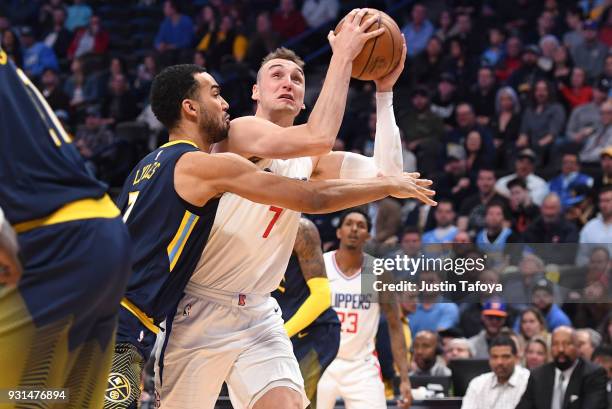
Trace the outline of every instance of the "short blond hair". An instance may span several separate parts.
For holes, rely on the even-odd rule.
[[[263,58],[259,69],[257,75],[257,81],[259,81],[261,68],[268,62],[274,59],[282,59],[294,62],[300,69],[304,70],[305,63],[294,51],[284,47],[280,47],[269,53]]]

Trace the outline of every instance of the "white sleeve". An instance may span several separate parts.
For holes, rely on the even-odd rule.
[[[399,129],[396,124],[393,108],[393,92],[386,92],[382,93],[376,93],[376,105],[377,115],[376,130],[374,148],[374,163],[383,175],[400,175],[403,171],[403,163],[401,139]]]

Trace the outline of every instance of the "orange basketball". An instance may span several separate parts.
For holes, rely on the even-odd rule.
[[[392,18],[384,12],[374,9],[367,9],[367,14],[363,17],[364,21],[373,15],[377,15],[377,21],[369,27],[368,32],[375,30],[381,27],[385,27],[385,32],[381,35],[366,42],[361,52],[353,61],[351,77],[362,80],[375,80],[384,76],[394,69],[400,61],[402,52],[402,37],[401,32],[398,26]],[[336,27],[334,32],[338,33],[343,25],[344,17]]]

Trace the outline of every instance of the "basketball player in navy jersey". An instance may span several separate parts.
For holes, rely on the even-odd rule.
[[[340,324],[337,314],[331,307],[331,296],[322,252],[320,235],[314,223],[308,219],[302,217],[291,257],[280,286],[273,294],[280,306],[287,333],[293,345],[293,350],[299,363],[311,409],[316,409],[317,384],[324,371],[336,356],[340,341]]]
[[[188,281],[208,241],[221,196],[225,192],[231,192],[258,203],[274,204],[298,211],[326,212],[384,197],[389,193],[401,196],[432,193],[409,176],[343,181],[309,182],[277,176],[259,168],[247,160],[231,153],[209,154],[211,145],[225,139],[229,126],[228,103],[221,97],[219,84],[202,68],[194,65],[180,65],[166,68],[152,81],[151,102],[153,113],[169,129],[170,141],[145,157],[128,176],[118,202],[134,244],[133,272],[121,305],[119,325],[112,371],[109,376],[105,408],[135,407],[139,393],[138,385],[143,364],[150,356],[160,324],[174,311]]]
[[[18,234],[19,257],[23,265],[23,274],[19,279],[19,267],[15,259],[16,245],[5,223],[0,234],[0,386],[1,391],[31,389],[45,394],[28,402],[15,400],[1,403],[2,408],[45,407],[56,405],[66,408],[101,408],[114,344],[113,340],[120,300],[130,272],[130,245],[128,233],[117,208],[106,194],[107,187],[90,175],[82,159],[44,98],[22,71],[15,67],[0,48],[0,193],[0,205],[7,221]],[[56,393],[57,401],[50,403],[45,388],[67,388],[68,392]]]

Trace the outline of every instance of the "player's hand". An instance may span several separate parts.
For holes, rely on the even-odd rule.
[[[367,12],[367,9],[353,9],[346,17],[340,31],[336,34],[331,30],[328,35],[328,40],[332,48],[333,54],[341,54],[345,56],[352,62],[362,50],[364,45],[369,39],[374,38],[380,35],[384,32],[385,28],[380,28],[371,32],[366,32],[371,25],[378,20],[379,16],[374,15],[366,19],[363,19]]]
[[[402,33],[403,44],[402,51],[402,55],[400,60],[396,67],[389,73],[385,76],[379,79],[374,81],[376,85],[376,92],[388,92],[392,91],[394,85],[397,81],[401,74],[404,68],[407,52],[407,48],[404,36]]]
[[[0,247],[0,285],[16,285],[21,276],[22,270],[19,261],[13,256],[9,250],[4,248]]]
[[[404,409],[409,409],[412,404],[411,383],[407,380],[405,380],[400,383],[399,387],[400,393],[400,398],[397,402],[397,407]]]
[[[425,204],[433,206],[438,204],[431,197],[435,196],[435,191],[426,187],[432,185],[433,181],[426,179],[417,179],[420,175],[417,173],[404,173],[399,176],[389,176],[387,177],[390,181],[392,185],[390,196],[402,199],[410,198],[414,198],[419,200]]]

